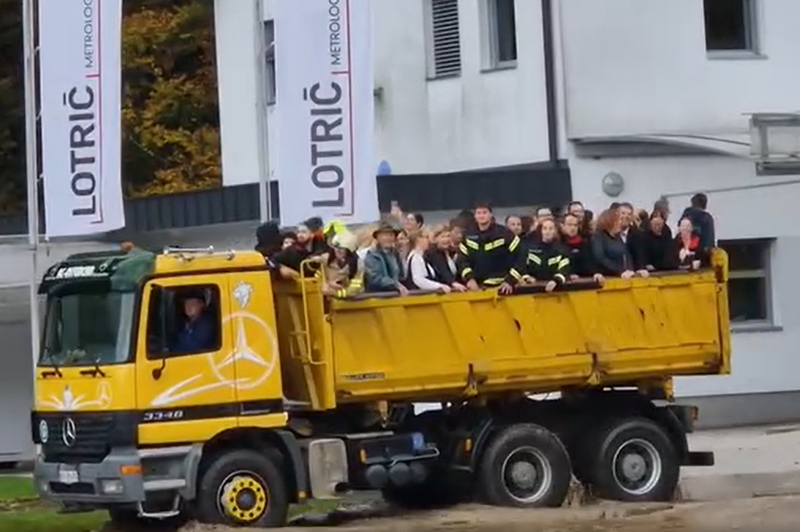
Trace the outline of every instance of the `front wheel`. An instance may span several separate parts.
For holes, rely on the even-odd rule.
[[[558,507],[562,505],[568,493],[572,475],[569,456],[564,446],[557,436],[543,427],[533,424],[517,424],[505,429],[492,441],[482,457],[478,480],[484,500],[488,503],[499,506],[532,508],[541,507]]]
[[[673,498],[679,480],[680,464],[677,453],[668,433],[661,427],[649,419],[639,418],[630,418],[613,422],[597,435],[595,453],[590,459],[591,480],[599,496],[603,498],[628,502],[668,501]]]
[[[213,461],[202,477],[197,500],[197,514],[200,521],[209,524],[220,524],[241,527],[254,527],[263,528],[283,526],[286,521],[289,503],[286,484],[280,470],[267,455],[249,450],[240,450],[222,454]]]

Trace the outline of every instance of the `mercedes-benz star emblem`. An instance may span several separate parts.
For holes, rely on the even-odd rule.
[[[77,437],[77,431],[75,423],[72,418],[68,418],[64,420],[62,427],[62,439],[64,443],[67,447],[71,447],[75,444]]]

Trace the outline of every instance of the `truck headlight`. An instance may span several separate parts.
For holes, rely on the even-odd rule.
[[[124,489],[123,481],[119,480],[101,480],[101,490],[103,494],[110,495],[115,495],[123,493]]]
[[[39,439],[42,444],[48,443],[49,438],[49,428],[48,424],[45,420],[41,420],[39,424]]]

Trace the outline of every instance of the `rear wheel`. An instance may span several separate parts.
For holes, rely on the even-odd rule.
[[[679,480],[680,464],[677,452],[667,431],[649,419],[641,418],[630,418],[613,422],[597,434],[595,451],[590,460],[591,481],[599,496],[603,498],[628,502],[667,501],[673,498]]]
[[[223,524],[231,526],[264,527],[279,527],[285,525],[288,509],[288,495],[285,481],[280,470],[267,455],[248,450],[241,450],[222,454],[213,461],[202,477],[197,502],[197,514],[201,522],[212,524]]]
[[[532,424],[518,424],[503,430],[491,443],[482,457],[478,479],[483,498],[487,503],[499,506],[520,507],[558,507],[562,505],[567,495],[572,475],[569,456],[564,446],[555,434],[540,426]]]

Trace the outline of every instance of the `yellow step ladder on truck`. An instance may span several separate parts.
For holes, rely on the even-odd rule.
[[[36,488],[47,499],[87,510],[106,509],[114,522],[193,518],[204,522],[257,527],[283,526],[289,504],[312,498],[330,498],[349,490],[381,490],[387,500],[409,507],[476,499],[495,505],[532,508],[561,505],[573,474],[605,498],[627,501],[665,500],[673,496],[681,466],[713,465],[713,454],[689,450],[686,437],[697,417],[697,409],[673,403],[672,377],[687,375],[722,375],[730,372],[730,340],[727,298],[727,257],[717,249],[708,271],[667,273],[629,281],[610,279],[603,286],[581,281],[549,294],[534,286],[505,297],[493,291],[444,295],[418,292],[406,297],[367,293],[346,301],[324,298],[319,278],[293,282],[273,280],[258,252],[170,249],[160,254],[141,252],[74,255],[46,272],[39,291],[48,298],[32,422],[33,439],[42,448],[35,467]],[[442,409],[415,415],[414,402],[441,402]],[[545,400],[533,400],[533,394],[549,394]]]

